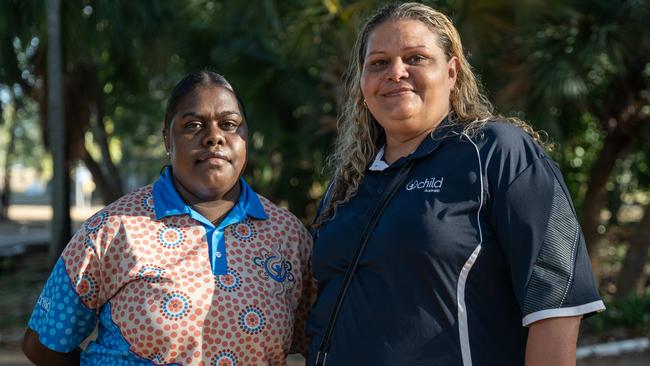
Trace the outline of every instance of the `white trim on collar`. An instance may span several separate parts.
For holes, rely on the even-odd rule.
[[[383,160],[384,152],[384,147],[386,146],[382,146],[380,150],[377,153],[373,162],[368,169],[372,171],[382,171],[389,167],[389,165]]]

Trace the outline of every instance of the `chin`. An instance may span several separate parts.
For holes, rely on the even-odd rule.
[[[402,120],[412,118],[418,114],[418,108],[411,105],[399,105],[389,109],[386,114],[390,119],[398,120]]]
[[[406,123],[410,120],[415,116],[415,114],[406,112],[398,113],[401,111],[394,111],[394,112],[386,116],[385,121],[387,121],[383,123],[379,123],[382,125],[386,125],[387,126],[382,126],[385,128],[390,125],[394,125],[396,123],[403,124],[401,123]]]
[[[229,191],[237,185],[238,181],[238,177],[229,177],[227,178],[223,177],[219,177],[219,179],[213,179],[209,181],[206,185],[209,187],[213,187],[213,190],[220,191]]]

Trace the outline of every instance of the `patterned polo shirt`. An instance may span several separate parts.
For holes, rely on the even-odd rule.
[[[156,182],[126,195],[97,213],[85,222],[69,243],[59,259],[43,289],[28,325],[38,334],[41,344],[55,351],[68,352],[76,348],[98,327],[98,335],[81,354],[81,365],[285,365],[287,353],[305,353],[304,319],[316,291],[310,275],[311,236],[296,217],[257,194],[241,179],[242,190],[238,201],[218,227],[185,204],[173,185],[168,167]]]

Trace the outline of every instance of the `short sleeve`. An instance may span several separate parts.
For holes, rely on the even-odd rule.
[[[510,266],[513,287],[523,315],[522,324],[527,326],[536,321],[548,318],[583,315],[587,316],[604,309],[604,305],[598,294],[583,235],[579,226],[573,206],[559,169],[547,156],[543,155],[526,166],[507,186],[495,188],[491,201],[490,216],[499,242]]]
[[[311,251],[313,244],[311,236],[305,228],[301,236],[301,247],[307,249],[304,258],[306,264],[302,273],[302,284],[300,300],[294,318],[294,326],[292,343],[289,354],[298,353],[303,355],[307,354],[309,343],[309,338],[306,333],[306,320],[309,312],[316,299],[317,287],[312,274],[311,257]]]
[[[40,342],[47,348],[60,352],[70,352],[79,346],[83,340],[91,334],[97,323],[97,310],[99,286],[99,268],[93,245],[89,243],[83,227],[72,239],[56,263],[39,297],[27,326],[38,334]],[[74,262],[75,265],[66,265]]]

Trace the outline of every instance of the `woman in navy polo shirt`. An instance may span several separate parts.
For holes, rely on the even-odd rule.
[[[347,90],[336,147],[330,160],[333,176],[315,223],[313,269],[320,293],[309,317],[307,330],[311,338],[308,365],[574,365],[580,318],[605,309],[596,289],[584,243],[567,188],[555,163],[546,155],[539,134],[523,121],[495,116],[491,104],[482,93],[463,52],[458,32],[446,16],[423,4],[407,3],[386,6],[370,17],[359,34],[347,75]],[[360,254],[356,268],[352,264],[358,250]],[[365,249],[356,249],[364,241]]]
[[[39,297],[26,331],[23,349],[30,360],[39,365],[286,365],[286,354],[305,353],[304,321],[314,293],[310,273],[311,235],[295,216],[255,193],[241,176],[246,165],[248,124],[243,104],[225,78],[213,72],[202,71],[189,74],[177,84],[168,100],[162,133],[170,164],[165,168],[156,182],[125,195],[87,220],[66,247]],[[79,346],[98,326],[97,338],[82,351]]]

